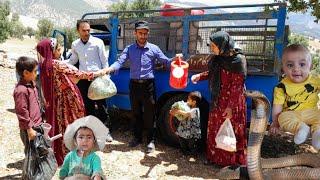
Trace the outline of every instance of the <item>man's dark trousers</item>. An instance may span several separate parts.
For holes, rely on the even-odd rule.
[[[107,113],[106,101],[105,99],[99,100],[93,100],[89,99],[87,95],[88,93],[88,89],[91,83],[91,81],[85,80],[80,80],[77,84],[78,87],[82,96],[84,102],[86,113],[87,115],[91,115],[95,116],[101,120],[108,128],[111,128],[110,120],[108,112]]]
[[[139,141],[142,141],[142,137],[144,125],[146,126],[147,132],[147,141],[149,144],[151,140],[154,140],[155,134],[155,111],[156,105],[155,88],[155,84],[154,79],[140,80],[135,80],[131,79],[129,84],[130,96],[131,109],[132,109],[135,119],[134,128],[134,134],[135,138]]]

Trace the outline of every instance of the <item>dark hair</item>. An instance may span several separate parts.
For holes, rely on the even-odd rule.
[[[75,140],[78,134],[78,131],[82,129],[84,130],[87,129],[91,130],[93,134],[94,138],[94,141],[96,139],[92,129],[86,126],[80,126],[77,130],[74,135],[74,138]]]
[[[20,56],[22,57],[19,57],[16,63],[16,71],[20,77],[23,77],[23,74],[24,70],[28,70],[26,71],[32,72],[37,65],[38,65],[38,61],[33,58],[28,57],[24,56]]]
[[[192,91],[194,92],[190,92],[188,95],[188,97],[192,100],[196,101],[196,106],[198,107],[202,97],[200,92],[198,91]]]
[[[78,20],[76,26],[77,30],[78,30],[81,24],[84,23],[88,23],[90,25],[89,21],[84,19],[80,19],[82,20]]]
[[[307,59],[305,60],[311,61],[311,56],[310,52],[304,45],[300,44],[292,44],[288,46],[283,50],[282,60],[286,54],[293,52],[303,52],[307,55]]]

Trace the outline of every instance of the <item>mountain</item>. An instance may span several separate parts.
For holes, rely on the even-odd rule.
[[[315,18],[316,17],[311,16],[309,12],[308,12],[304,14],[300,13],[288,13],[287,25],[288,23],[289,25],[291,33],[292,32],[315,38],[320,39],[320,24],[314,22]]]
[[[10,0],[11,10],[13,13],[17,13],[21,15],[27,16],[38,19],[44,18],[48,18],[58,26],[75,26],[76,19],[80,19],[83,14],[89,12],[93,12],[106,10],[106,5],[111,4],[118,1],[116,0]]]

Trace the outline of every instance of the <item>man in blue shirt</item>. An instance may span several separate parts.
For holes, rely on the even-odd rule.
[[[139,21],[135,23],[135,30],[134,34],[136,38],[136,42],[126,47],[116,62],[115,62],[105,71],[108,73],[116,71],[120,69],[124,63],[128,60],[130,61],[130,84],[129,84],[131,108],[134,114],[136,120],[134,126],[134,138],[129,144],[130,147],[134,147],[142,143],[142,135],[144,123],[145,122],[148,133],[147,138],[148,145],[147,146],[147,152],[149,153],[155,150],[154,140],[155,130],[155,115],[156,103],[155,84],[154,79],[155,63],[157,59],[168,66],[172,60],[165,56],[158,46],[151,43],[147,42],[149,30],[148,22],[144,21]]]

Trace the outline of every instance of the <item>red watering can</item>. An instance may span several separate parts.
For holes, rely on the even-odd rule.
[[[177,54],[175,59],[171,64],[171,70],[169,83],[172,88],[179,89],[183,89],[187,86],[188,74],[188,70],[189,64],[185,61],[183,61],[182,56],[182,54]]]

